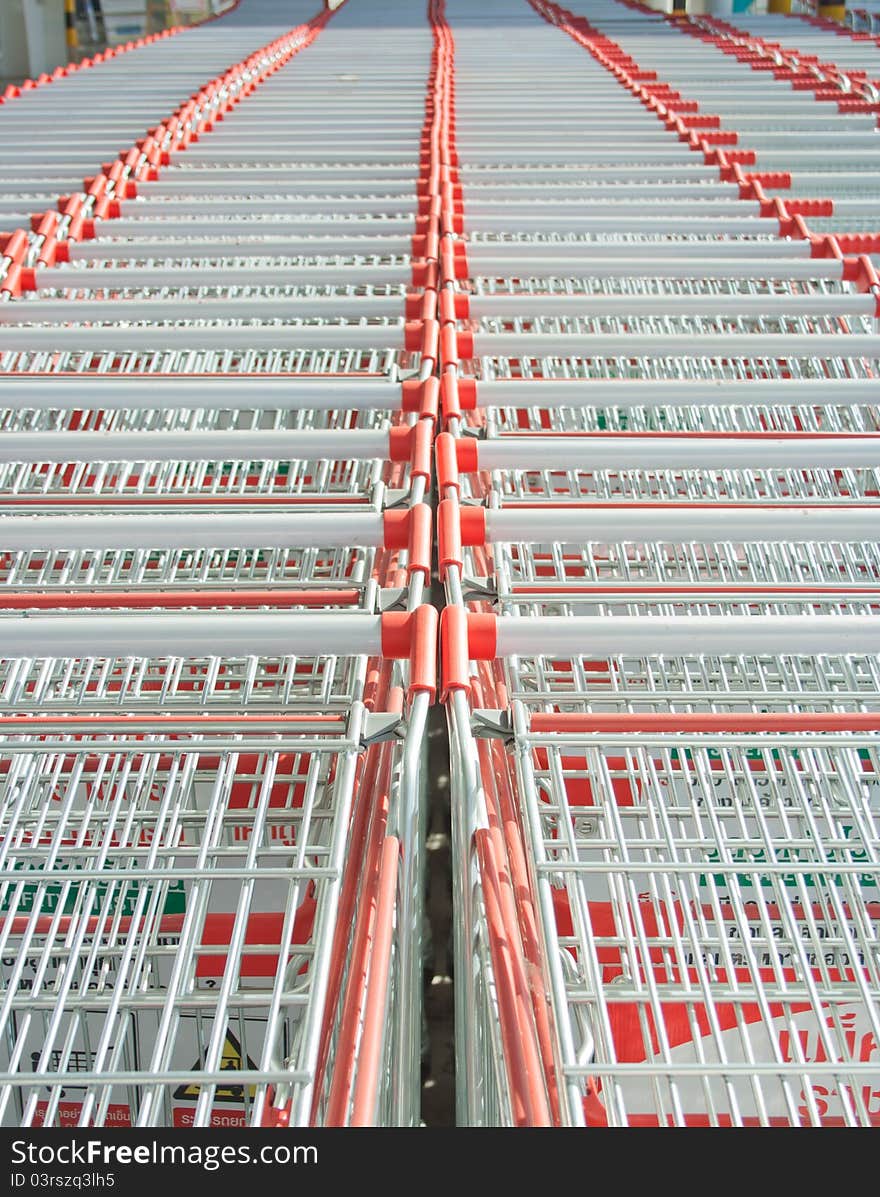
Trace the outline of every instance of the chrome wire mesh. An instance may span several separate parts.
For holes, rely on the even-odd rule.
[[[877,545],[869,528],[848,530],[846,509],[874,502],[880,481],[875,467],[760,460],[756,446],[806,434],[870,435],[877,428],[875,310],[848,268],[818,252],[822,233],[874,232],[873,114],[838,112],[692,37],[722,27],[708,18],[679,21],[613,2],[570,8],[535,0],[530,24],[509,0],[495,0],[477,15],[455,0],[447,8],[456,43],[460,226],[454,279],[459,357],[447,360],[457,471],[446,468],[444,497],[464,545],[446,543],[446,597],[466,621],[468,674],[450,680],[447,701],[453,747],[459,920],[461,1117],[483,1124],[611,1126],[874,1125],[878,1120],[877,761],[878,657],[857,645],[847,654],[750,643],[748,626],[797,628],[801,616],[877,618]],[[677,432],[756,449],[754,464],[677,463],[671,439],[668,463],[633,466],[628,446]],[[745,193],[754,177],[771,197],[830,196],[834,214],[806,216],[814,241],[789,236]],[[739,620],[738,651],[718,651],[700,641],[663,652],[663,629],[703,617]],[[738,133],[725,144],[753,151],[733,183],[729,161],[675,135],[675,116]],[[568,622],[587,615],[640,628],[639,647],[609,651]],[[801,505],[837,517],[836,531],[801,535],[792,518]],[[767,510],[775,533],[725,531],[725,521]],[[490,29],[505,50],[488,70],[479,45]],[[609,434],[620,460],[609,465],[587,434]],[[674,532],[673,515],[706,517],[697,531]],[[779,40],[802,27],[796,20],[768,17]],[[513,82],[527,69],[531,83],[526,104]]]

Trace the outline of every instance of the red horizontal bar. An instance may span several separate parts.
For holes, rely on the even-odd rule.
[[[140,932],[152,925],[159,935],[177,935],[183,930],[184,915],[162,915],[159,920],[133,919],[126,915],[116,922],[112,916],[99,920],[99,916],[91,916],[86,921],[86,935],[109,935],[115,931],[118,935]],[[69,916],[62,916],[59,920],[47,915],[38,917],[35,924],[31,927],[32,915],[18,915],[10,919],[6,917],[0,918],[0,931],[10,926],[12,936],[23,936],[30,930],[37,936],[45,936],[55,932],[56,939],[62,941],[73,925],[81,926],[81,922]],[[206,923],[217,916],[207,915]]]
[[[561,432],[553,431],[512,430],[504,432],[496,441],[530,438],[565,439],[618,439],[622,441],[629,439],[655,439],[661,441],[682,439],[759,440],[764,439],[803,440],[880,439],[880,433],[876,432],[766,431],[628,431],[574,430]]]
[[[195,758],[195,768],[201,772],[215,772],[220,768],[222,759],[216,748],[204,744],[205,751],[189,752],[189,746],[182,736],[172,735],[162,746],[162,751],[156,752],[150,745],[126,757],[132,769],[141,768],[145,757],[149,754],[159,773],[167,773],[173,766],[176,752],[183,751]],[[262,784],[255,762],[262,753],[256,753],[249,748],[247,752],[238,752],[238,768],[249,776],[253,775],[253,781],[237,774],[232,787],[229,809],[244,809],[249,802],[252,786]],[[82,765],[82,778],[90,785],[94,784],[96,773],[104,768],[104,756],[97,752],[81,754],[62,749],[54,755],[62,777],[68,778],[75,764]],[[307,763],[312,754],[296,747],[292,750],[288,748],[278,754],[281,760],[296,758]],[[289,782],[277,773],[273,795],[280,790],[289,790]],[[0,759],[0,777],[8,776],[11,764],[10,758]],[[236,793],[243,794],[246,790],[247,794],[243,802],[235,802]],[[135,737],[139,742],[145,739],[144,732],[136,732]],[[298,809],[296,805],[276,809]],[[275,805],[270,798],[270,806]]]
[[[64,609],[151,608],[176,609],[193,607],[203,609],[218,606],[229,606],[239,608],[255,606],[301,606],[316,607],[357,605],[360,595],[357,589],[323,590],[220,590],[200,589],[176,591],[81,591],[77,590],[0,593],[0,609]]]
[[[196,714],[150,715],[135,713],[128,715],[108,715],[92,714],[78,715],[60,714],[56,715],[23,713],[12,715],[0,715],[0,727],[15,726],[25,729],[46,724],[57,724],[88,727],[92,726],[130,728],[140,723],[160,723],[163,727],[180,725],[197,728],[217,723],[234,723],[238,724],[263,723],[286,725],[308,723],[345,724],[344,716],[324,713],[306,714],[283,714],[268,712],[264,715],[232,712],[228,715],[212,714]]]
[[[3,496],[2,501],[3,506],[106,506],[111,503],[114,507],[125,506],[159,507],[164,506],[196,506],[263,505],[280,507],[312,505],[319,501],[322,507],[329,504],[349,504],[353,506],[369,506],[368,498],[362,496],[334,495],[273,496],[269,495],[196,495],[192,496],[132,495],[109,493],[85,496],[63,495]]]
[[[285,912],[274,913],[251,913],[246,919],[245,946],[239,964],[243,976],[275,976],[285,919]],[[205,918],[200,942],[197,946],[197,977],[222,976],[226,968],[232,930],[237,916],[230,912],[209,915]],[[184,915],[164,915],[158,920],[122,918],[117,922],[111,917],[99,920],[95,915],[86,921],[86,935],[115,936],[120,943],[121,937],[152,930],[160,936],[180,935],[184,924]],[[55,941],[60,944],[71,927],[82,924],[68,915],[57,920],[51,916],[40,916],[31,928],[32,915],[0,918],[0,931],[9,928],[12,937],[24,937],[30,932],[38,938],[54,934]],[[309,893],[297,911],[288,951],[307,942],[311,935],[316,907],[315,899]]]
[[[807,508],[811,510],[826,510],[846,513],[853,510],[862,510],[866,507],[876,510],[880,517],[880,504],[841,503],[817,503],[797,499],[787,502],[766,503],[691,501],[637,501],[621,500],[613,502],[573,501],[547,501],[531,502],[518,500],[503,507],[504,511],[559,509],[589,512],[610,510],[615,511],[636,509],[650,511],[705,509],[715,510],[722,514],[729,511],[751,510],[770,511],[774,512]]]
[[[880,731],[880,712],[820,712],[708,713],[627,712],[594,714],[564,713],[536,713],[531,716],[530,730],[536,732],[679,732],[868,731]]]
[[[248,379],[253,378],[294,380],[300,378],[319,378],[387,379],[387,375],[380,372],[356,371],[313,371],[277,373],[223,371],[192,374],[185,374],[170,372],[143,372],[104,374],[88,373],[77,371],[59,371],[48,374],[38,371],[12,371],[4,375],[11,378],[38,377],[43,379],[72,378],[96,380],[102,378],[108,378],[117,381],[127,381],[131,379],[170,380],[208,379],[225,378]]]
[[[561,578],[557,586],[548,585],[516,586],[512,588],[513,595],[530,595],[557,594],[562,586],[566,594],[589,595],[611,594],[638,600],[645,593],[721,594],[723,598],[729,595],[769,594],[778,595],[818,594],[821,598],[839,595],[863,595],[880,599],[880,587],[847,587],[797,586],[793,587],[777,586],[761,586],[689,585],[673,586],[668,584],[653,586],[646,584],[641,591],[624,585],[614,586],[587,586],[571,587]]]

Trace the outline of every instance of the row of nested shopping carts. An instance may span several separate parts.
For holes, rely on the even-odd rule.
[[[763,76],[729,32],[601,0],[584,17],[547,0],[434,0],[422,6],[349,0],[337,14],[257,36],[225,21],[130,52],[119,62],[34,90],[3,107],[4,215],[20,229],[0,244],[0,542],[0,1107],[4,1124],[186,1126],[417,1123],[419,1088],[426,721],[433,694],[437,612],[425,601],[432,567],[432,448],[436,469],[437,563],[447,596],[439,636],[452,759],[458,1118],[463,1123],[530,1125],[874,1124],[880,1111],[877,784],[880,449],[877,315],[870,94],[839,70],[804,90],[790,55]],[[157,126],[137,132],[211,71],[224,69]],[[98,169],[109,125],[132,147]],[[233,19],[246,22],[262,0],[244,0]],[[66,108],[61,148],[49,120]]]
[[[880,506],[876,236],[870,236],[877,200],[875,109],[824,104],[789,73],[749,72],[758,52],[737,62],[703,23],[671,21],[636,4],[531,2],[446,0],[455,85],[455,117],[444,149],[453,187],[442,252],[441,402],[445,428],[437,440],[438,556],[448,603],[441,617],[441,692],[447,708],[453,757],[459,1121],[578,1126],[876,1125],[880,1120],[880,747],[878,586]]]
[[[14,97],[0,110],[4,224],[19,229],[0,243],[0,505],[0,1123],[27,1126],[270,1126],[418,1124],[421,1049],[422,862],[426,720],[434,689],[437,612],[423,601],[431,568],[431,513],[425,497],[437,400],[435,324],[423,322],[423,292],[438,248],[432,184],[437,58],[425,11],[368,0],[288,29],[267,27],[258,0],[245,1],[234,17],[130,52],[122,59]]]

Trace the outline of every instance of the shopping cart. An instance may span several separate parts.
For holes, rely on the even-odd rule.
[[[322,1116],[334,1087],[326,1043],[352,1034],[326,1002],[331,980],[337,989],[351,927],[337,919],[353,902],[351,819],[381,859],[378,879],[364,869],[363,892],[394,904],[399,861],[390,848],[415,843],[423,723],[430,698],[431,611],[425,608],[408,615],[233,611],[9,616],[3,620],[4,698],[4,956],[14,956],[4,1002],[5,1120],[90,1124],[255,1125]],[[406,970],[419,935],[403,880],[394,936],[371,963],[368,1001],[412,1003]],[[400,690],[374,677],[376,657],[400,654],[408,637],[415,643],[408,715],[400,710]],[[381,1100],[398,1118],[413,1095],[383,1096],[377,1064],[354,1098],[374,1118]],[[380,1037],[379,1057],[413,1048]],[[380,967],[396,969],[392,987],[376,979]],[[333,655],[315,655],[314,644],[333,643]],[[395,1025],[402,1035],[409,1020],[402,1010]],[[411,882],[412,859],[399,866]]]
[[[799,167],[811,161],[797,141],[812,112],[766,88],[766,121],[740,63],[702,74],[703,57],[657,16],[612,5],[591,8],[588,23],[551,4],[532,5],[552,26],[519,27],[512,6],[500,0],[478,18],[450,3],[456,50],[458,122],[448,148],[457,183],[441,254],[441,409],[446,430],[437,438],[438,559],[446,590],[441,681],[452,741],[460,1088],[459,1119],[486,1124],[661,1125],[875,1124],[877,1117],[876,832],[877,614],[874,291],[871,238],[838,239],[811,231],[829,210],[823,202],[768,198],[792,185],[761,127],[777,127]],[[745,116],[741,145],[693,103],[685,83],[705,80],[705,91]],[[823,166],[849,195],[866,194],[842,118],[839,146]],[[480,49],[483,21],[503,24],[509,62],[488,77]],[[513,62],[527,63],[534,86],[517,121]],[[570,131],[555,119],[562,95],[581,97]],[[666,84],[670,40],[682,81]]]
[[[540,1008],[518,1024],[533,1028],[533,1066],[549,1091],[556,1083],[568,1107],[562,1119],[580,1125],[874,1125],[877,1119],[876,830],[876,676],[854,702],[826,679],[829,694],[791,693],[734,688],[731,673],[746,655],[761,680],[765,654],[721,654],[700,628],[705,651],[682,663],[673,649],[646,662],[635,619],[619,630],[624,650],[604,661],[607,647],[569,627],[569,645],[589,643],[589,650],[561,660],[561,621],[515,619],[497,632],[513,638],[509,710],[471,713],[472,734],[504,743],[508,784],[520,802],[549,969],[558,1061],[541,1059]],[[873,640],[864,659],[822,657],[829,674],[872,670]],[[536,1076],[507,1059],[514,1113]],[[491,817],[488,828],[474,829],[474,853],[499,852]],[[738,621],[728,615],[714,626],[741,623],[744,645],[757,616]],[[765,653],[793,673],[799,653]],[[815,698],[834,701],[833,708],[814,714]],[[770,617],[773,644],[780,644],[779,617]],[[445,684],[470,686],[447,667]]]
[[[609,31],[617,46],[634,54],[641,70],[660,70],[666,83],[713,115],[699,117],[700,127],[736,130],[737,145],[756,152],[759,170],[787,174],[775,186],[829,198],[828,211],[813,213],[813,232],[863,231],[874,227],[878,192],[872,164],[876,147],[877,65],[876,46],[820,31],[784,16],[737,14],[735,24],[703,15],[661,23],[650,20],[650,38],[644,38],[647,10],[635,3],[627,21],[619,10],[603,9],[584,12],[597,32]]]
[[[28,217],[2,244],[0,390],[5,445],[0,667],[4,957],[14,955],[3,997],[3,1121],[9,1125],[193,1126],[417,1124],[420,1074],[425,725],[433,690],[436,613],[421,602],[431,567],[430,452],[437,407],[436,324],[430,307],[432,86],[431,33],[421,17],[366,32],[344,12],[286,32],[210,83],[212,56],[246,44],[235,22],[188,35],[199,91],[104,168],[87,121],[63,150],[12,136],[6,161],[24,180],[5,211]],[[106,130],[118,148],[148,100],[195,86],[185,72],[131,92]],[[27,207],[71,167],[88,176],[84,188],[47,211]],[[94,95],[103,108],[114,81],[95,71]]]

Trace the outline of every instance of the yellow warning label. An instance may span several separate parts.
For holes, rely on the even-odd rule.
[[[256,1066],[249,1057],[244,1064],[241,1045],[231,1030],[227,1029],[221,1056],[220,1070],[232,1072],[240,1071],[244,1068],[255,1070]],[[244,1086],[217,1084],[212,1101],[243,1104],[245,1100]],[[198,1101],[202,1086],[194,1081],[178,1087],[174,1093],[174,1099],[180,1101]],[[203,1068],[203,1059],[198,1059],[192,1068],[195,1073]],[[248,1086],[248,1097],[253,1100],[257,1086]]]

